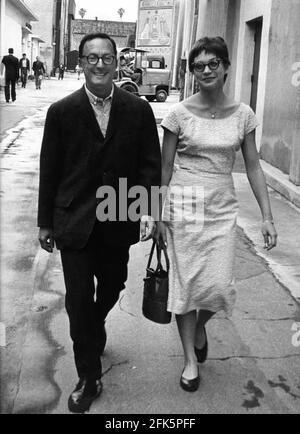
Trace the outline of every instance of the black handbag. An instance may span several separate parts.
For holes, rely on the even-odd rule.
[[[168,291],[168,283],[169,261],[166,248],[164,245],[162,248],[157,245],[156,241],[153,242],[146,270],[146,276],[144,279],[144,288],[142,310],[144,316],[148,319],[157,323],[164,324],[170,323],[172,314],[167,311]],[[150,268],[155,246],[156,246],[157,256],[157,261],[158,261],[156,269]],[[167,270],[164,270],[161,261],[161,253],[162,249],[164,252]]]

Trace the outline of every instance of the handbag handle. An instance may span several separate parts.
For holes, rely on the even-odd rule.
[[[169,272],[170,265],[166,247],[164,243],[162,248],[159,246],[155,240],[153,240],[153,243],[151,249],[147,266],[147,269],[151,268],[150,267],[154,251],[155,246],[156,246],[157,254],[157,259],[158,263],[157,265],[156,272],[157,272],[163,269],[163,267],[161,261],[161,251],[163,250],[164,252],[167,269],[167,272]]]

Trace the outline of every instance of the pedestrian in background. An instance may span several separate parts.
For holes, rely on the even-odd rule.
[[[170,260],[169,291],[168,310],[176,314],[176,318],[185,358],[185,362],[179,383],[184,390],[192,392],[199,387],[200,377],[197,362],[202,363],[206,360],[208,348],[207,336],[205,327],[207,322],[217,312],[223,310],[230,315],[235,301],[235,291],[233,274],[235,251],[235,232],[238,207],[235,195],[232,174],[236,151],[242,150],[249,182],[261,210],[262,218],[261,228],[266,248],[270,249],[275,246],[277,236],[274,224],[264,175],[260,165],[255,140],[255,130],[258,124],[256,117],[251,108],[246,104],[237,102],[225,95],[223,88],[226,80],[230,63],[226,44],[221,37],[204,38],[197,41],[190,52],[188,61],[190,70],[199,86],[199,91],[187,99],[173,106],[161,124],[164,129],[162,156],[162,185],[169,186],[171,190],[166,202],[162,221],[158,223],[155,238],[167,244]],[[184,189],[184,204],[171,195],[173,185],[178,188],[199,186],[198,194],[191,189]],[[195,216],[194,209],[203,211],[203,215]],[[178,165],[174,166],[174,160],[176,152],[178,157]],[[184,205],[183,219],[178,218]]]
[[[33,64],[32,68],[34,72],[35,81],[36,89],[39,90],[41,89],[41,84],[43,77],[45,73],[45,68],[43,62],[41,62],[39,56],[38,57],[37,55],[35,63],[34,61]]]
[[[81,68],[79,64],[77,64],[75,68],[75,72],[77,73],[77,79],[80,80],[81,70]]]
[[[45,125],[40,161],[39,209],[38,216],[39,238],[42,248],[49,252],[53,251],[54,243],[60,249],[66,289],[66,309],[69,316],[71,337],[73,341],[74,355],[79,381],[68,401],[70,411],[80,413],[86,411],[102,391],[101,377],[102,373],[101,358],[106,342],[105,318],[117,301],[120,293],[125,287],[130,246],[138,242],[140,232],[142,241],[151,238],[154,227],[153,216],[143,216],[140,221],[119,221],[118,217],[112,221],[100,221],[96,216],[97,203],[96,192],[100,186],[109,186],[115,192],[117,205],[121,201],[127,203],[127,197],[120,197],[119,183],[126,179],[125,195],[132,186],[143,186],[151,198],[151,186],[159,186],[161,173],[160,147],[155,119],[150,105],[145,101],[115,86],[113,80],[117,65],[117,51],[115,41],[106,34],[95,33],[84,36],[79,47],[79,55],[86,81],[85,85],[79,90],[52,105],[49,109]],[[94,282],[95,277],[97,281],[96,289]]]
[[[8,51],[9,54],[3,57],[1,65],[1,75],[3,75],[3,69],[5,65],[5,98],[7,103],[9,103],[10,99],[15,102],[16,98],[16,83],[19,78],[19,62],[18,58],[13,55],[14,51],[14,48],[9,48]]]
[[[65,69],[65,65],[64,64],[60,64],[58,70],[59,74],[58,76],[58,80],[61,80],[59,79],[63,80],[64,76]]]
[[[19,62],[19,66],[21,74],[21,79],[22,87],[25,88],[26,88],[27,79],[28,73],[30,70],[30,63],[26,56],[26,53],[23,53],[22,57]]]

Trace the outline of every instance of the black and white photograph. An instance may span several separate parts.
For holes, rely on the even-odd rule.
[[[300,414],[300,0],[0,0],[0,414],[86,414],[101,415],[101,429],[138,431],[175,429],[200,432],[206,415]]]

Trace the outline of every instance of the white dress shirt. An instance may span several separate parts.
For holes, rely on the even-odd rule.
[[[104,99],[96,96],[91,92],[89,90],[85,84],[85,89],[91,105],[95,114],[98,124],[103,135],[105,137],[106,135],[110,114],[114,90],[114,86],[112,86],[112,90],[109,96]]]

